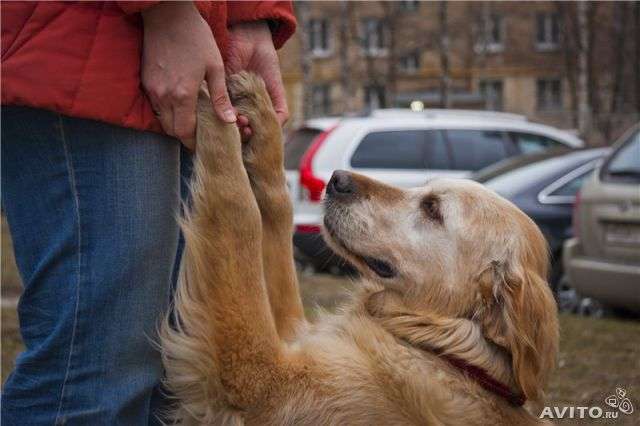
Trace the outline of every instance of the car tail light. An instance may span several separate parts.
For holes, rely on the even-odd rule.
[[[326,183],[321,179],[313,174],[312,163],[315,155],[326,140],[329,135],[335,128],[335,126],[319,134],[313,141],[308,149],[302,157],[300,163],[299,171],[300,179],[300,184],[303,189],[303,197],[306,197],[309,201],[318,202],[321,200]]]
[[[576,194],[573,206],[572,217],[572,229],[574,237],[579,238],[580,232],[580,214],[579,210],[581,202],[581,194],[579,190]]]
[[[296,233],[307,234],[317,234],[321,233],[321,226],[317,225],[313,225],[301,224],[300,225],[296,225],[295,229]]]

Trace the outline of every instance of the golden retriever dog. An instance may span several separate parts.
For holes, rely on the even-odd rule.
[[[359,270],[361,278],[349,301],[336,313],[325,313],[315,324],[305,322],[292,255],[292,209],[286,186],[281,132],[263,82],[250,74],[233,75],[228,84],[233,104],[250,120],[254,135],[243,143],[235,125],[222,123],[213,115],[208,98],[202,95],[198,110],[197,152],[191,202],[182,224],[186,242],[173,316],[162,327],[161,340],[168,387],[177,400],[173,420],[184,425],[512,425],[540,424],[535,407],[542,401],[544,385],[554,365],[558,342],[557,312],[547,282],[547,246],[537,226],[515,206],[476,183],[462,180],[434,180],[422,187],[408,190],[394,188],[360,175],[337,170],[326,189],[325,237],[328,243]]]

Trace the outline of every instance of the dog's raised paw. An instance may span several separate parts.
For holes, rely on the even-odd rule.
[[[229,77],[227,83],[229,93],[232,104],[236,107],[239,113],[251,117],[263,110],[269,110],[273,108],[264,82],[259,76],[249,72],[243,71]]]

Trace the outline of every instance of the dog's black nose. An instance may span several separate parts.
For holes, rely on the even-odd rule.
[[[327,194],[332,195],[341,196],[345,196],[350,195],[355,193],[356,188],[353,180],[348,172],[340,170],[335,170],[327,186]]]

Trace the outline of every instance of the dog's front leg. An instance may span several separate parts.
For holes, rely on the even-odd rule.
[[[163,355],[168,377],[168,385],[180,400],[182,417],[201,423],[215,423],[216,411],[230,407],[241,412],[254,408],[283,382],[283,349],[271,312],[263,276],[262,255],[262,219],[242,161],[240,136],[235,124],[224,124],[215,117],[208,96],[199,99],[196,156],[191,205],[183,220],[183,230],[186,241],[175,305],[175,324],[165,323],[162,333]]]
[[[248,117],[253,131],[252,137],[243,146],[244,165],[248,173],[251,185],[261,213],[263,234],[262,247],[264,273],[271,307],[279,335],[286,340],[293,338],[297,327],[304,321],[304,316],[293,258],[292,235],[293,222],[292,205],[286,186],[286,180],[284,168],[282,132],[264,83],[255,76],[245,72],[232,77],[229,83],[231,98],[239,113]]]

